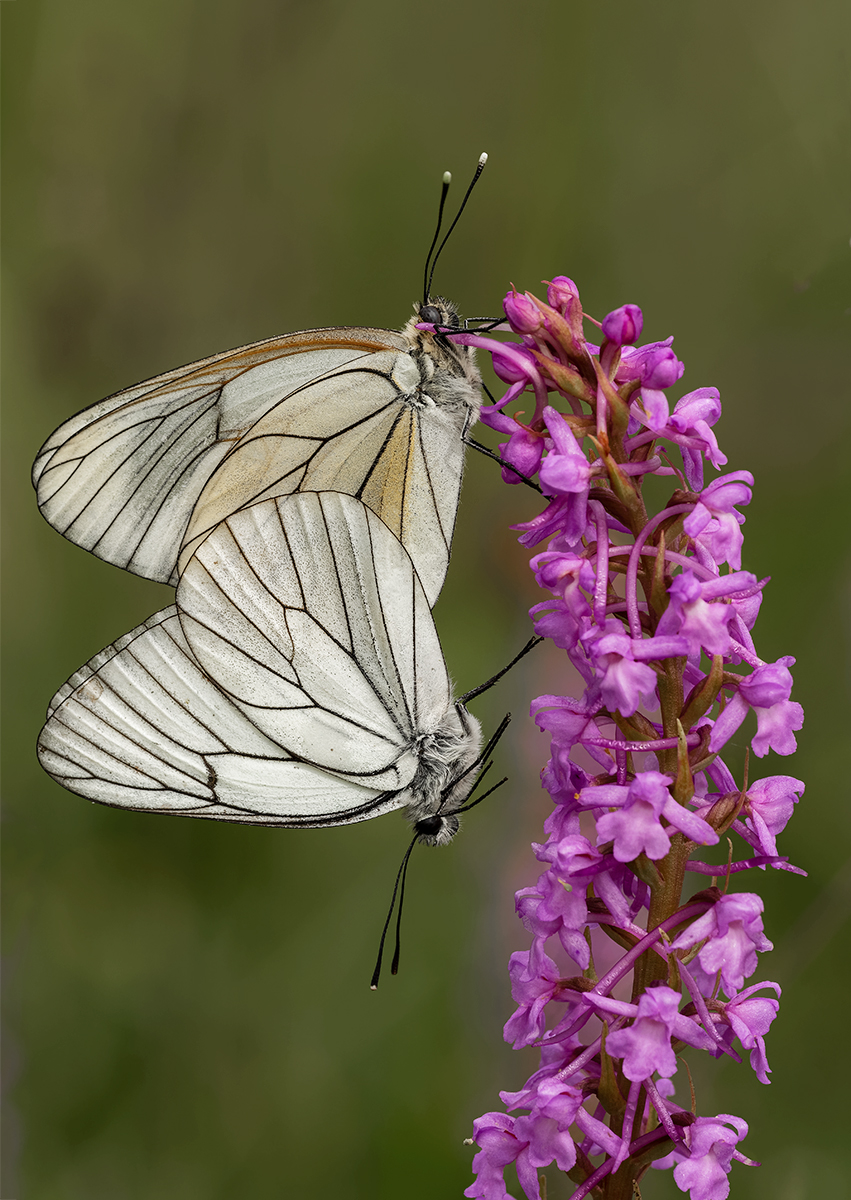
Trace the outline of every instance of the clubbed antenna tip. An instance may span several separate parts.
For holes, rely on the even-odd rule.
[[[471,193],[483,170],[488,158],[488,154],[483,152],[479,157],[473,179],[469,185],[456,215],[450,227],[437,250],[432,257],[440,233],[446,197],[451,178],[451,172],[444,172],[441,198],[439,208],[437,227],[426,260],[424,272],[423,305],[427,304],[431,293],[431,285],[437,261],[447,241],[459,219],[466,205]]]

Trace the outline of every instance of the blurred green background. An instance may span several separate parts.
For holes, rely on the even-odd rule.
[[[38,445],[67,415],[132,382],[206,354],[292,329],[333,324],[402,325],[418,292],[442,171],[454,171],[457,199],[481,149],[492,156],[483,181],[442,262],[436,286],[469,313],[495,313],[509,281],[533,289],[557,272],[572,275],[596,316],[628,300],[643,306],[648,340],[674,333],[688,388],[717,383],[726,408],[718,433],[732,469],[755,472],[744,566],[773,578],[756,632],[762,656],[797,655],[795,694],[808,711],[797,758],[762,761],[758,774],[791,773],[807,780],[807,794],[780,847],[811,874],[765,878],[767,932],[778,946],[759,974],[785,983],[784,1004],[768,1045],[775,1083],[763,1088],[745,1066],[697,1067],[701,1112],[738,1112],[752,1125],[745,1151],[765,1166],[733,1169],[733,1195],[785,1199],[849,1195],[845,1039],[830,1021],[847,1010],[847,919],[851,893],[847,760],[849,536],[848,485],[848,10],[842,0],[721,0],[713,5],[686,0],[403,5],[382,0],[136,0],[18,0],[2,5],[5,66],[5,567],[6,1200],[221,1200],[313,1196],[344,1200],[457,1197],[469,1182],[471,1121],[524,1079],[533,1060],[504,1046],[500,1028],[512,1009],[505,963],[528,939],[513,916],[513,890],[537,877],[529,846],[548,807],[536,781],[547,747],[525,718],[531,696],[564,688],[559,660],[540,654],[476,707],[489,725],[510,707],[516,718],[501,756],[512,783],[473,815],[451,849],[418,854],[413,863],[401,975],[368,992],[375,945],[407,830],[400,815],[336,831],[273,831],[133,815],[88,804],[57,787],[37,767],[33,745],[50,695],[82,661],[169,601],[170,592],[101,563],[53,533],[37,514],[27,476]],[[436,612],[450,669],[463,690],[487,678],[527,636],[526,609],[539,598],[508,525],[537,511],[534,497],[501,485],[492,463],[470,461],[449,580]],[[644,1197],[678,1195],[668,1175],[645,1180]],[[568,1181],[551,1178],[551,1198],[569,1195]]]

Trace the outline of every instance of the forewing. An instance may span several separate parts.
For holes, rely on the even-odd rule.
[[[338,488],[356,494],[386,524],[408,551],[431,606],[436,602],[447,572],[463,471],[464,445],[461,439],[465,421],[461,410],[444,410],[431,403],[418,407],[411,407],[401,413],[392,439],[388,440],[360,488]],[[324,481],[317,479],[305,481],[319,490]]]
[[[394,771],[397,789],[410,783],[417,768],[416,738],[436,725],[451,703],[448,677],[428,603],[409,556],[392,532],[360,501],[343,493],[306,493],[262,502],[230,517],[203,543],[182,574],[176,600],[188,643],[203,669],[269,737],[301,759],[341,774],[388,783]]]
[[[301,491],[337,491],[359,497],[395,533],[412,558],[430,604],[434,604],[445,580],[463,470],[463,444],[461,437],[469,410],[462,405],[441,408],[422,392],[419,370],[410,354],[377,353],[347,365],[287,396],[262,416],[218,466],[199,497],[187,529],[179,559],[179,572],[208,534],[230,514],[265,499]]]
[[[410,356],[392,351],[371,354],[291,390],[263,414],[216,469],[199,497],[187,529],[179,562],[180,571],[206,536],[229,515],[258,501],[302,490],[320,490],[308,482],[319,470],[325,486],[332,487],[339,477],[339,491],[357,491],[390,438],[402,411],[397,363],[407,364],[419,378]]]
[[[176,582],[175,565],[193,508],[216,468],[250,428],[282,398],[332,370],[377,351],[404,349],[405,339],[390,330],[328,329],[287,335],[246,346],[167,373],[108,398],[63,423],[46,442],[34,463],[33,478],[42,514],[59,532],[103,559],[159,582]]]
[[[315,826],[360,821],[400,806],[396,794],[335,777],[308,764],[292,761],[286,750],[269,740],[200,670],[185,641],[175,607],[159,613],[103,651],[80,669],[54,697],[37,747],[42,766],[62,785],[89,799],[117,807],[258,824]]]

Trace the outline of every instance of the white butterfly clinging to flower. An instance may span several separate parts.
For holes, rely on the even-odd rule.
[[[224,352],[168,372],[113,395],[67,420],[47,439],[36,458],[32,472],[40,511],[56,530],[100,558],[149,579],[174,585],[197,546],[225,517],[260,500],[301,491],[332,490],[358,496],[393,531],[411,555],[431,605],[437,600],[447,570],[463,468],[465,434],[478,418],[481,381],[472,347],[458,345],[427,326],[461,328],[457,309],[450,301],[429,298],[434,266],[488,158],[483,154],[454,222],[433,256],[450,178],[445,174],[437,229],[425,265],[423,299],[402,331],[362,327],[316,329],[283,335]]]
[[[55,695],[38,747],[41,764],[59,783],[92,800],[138,810],[283,826],[315,826],[350,823],[404,807],[427,841],[447,842],[458,828],[457,816],[480,773],[480,725],[453,696],[428,601],[409,555],[394,534],[359,499],[339,493],[301,494],[261,502],[228,517],[203,543],[182,574],[175,606],[162,612],[96,656]]]
[[[344,824],[404,806],[424,838],[440,842],[451,837],[481,767],[479,724],[453,696],[430,611],[445,579],[458,502],[466,432],[479,416],[480,379],[472,347],[456,345],[440,332],[462,327],[454,304],[429,296],[437,232],[426,265],[423,299],[402,332],[362,327],[312,330],[269,339],[172,371],[110,397],[65,422],[44,444],[32,469],[40,510],[56,529],[99,557],[150,579],[177,585],[176,603],[95,656],[53,697],[39,742],[40,762],[59,783],[91,799],[120,807],[276,825]]]
[[[402,331],[362,328],[323,329],[285,335],[237,349],[167,373],[119,393],[70,418],[50,436],[35,459],[33,478],[42,515],[63,535],[103,559],[152,580],[174,584],[193,551],[226,516],[263,498],[300,491],[334,490],[356,495],[384,521],[410,552],[432,605],[446,575],[463,468],[464,434],[478,417],[480,380],[472,351],[416,326],[422,322],[461,326],[452,304],[437,299],[421,306]]]

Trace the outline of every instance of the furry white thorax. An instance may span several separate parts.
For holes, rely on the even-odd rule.
[[[447,844],[458,830],[460,821],[453,814],[464,805],[475,783],[478,771],[469,769],[477,760],[481,745],[481,725],[461,704],[449,709],[434,729],[418,737],[414,747],[419,760],[416,773],[407,790],[404,800],[408,815],[414,825],[429,818],[439,818],[437,829],[420,832],[420,840],[429,844]]]

